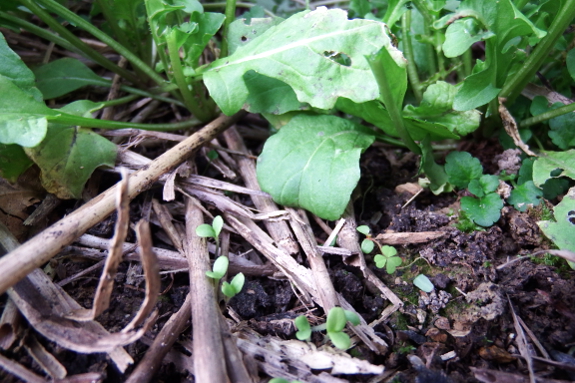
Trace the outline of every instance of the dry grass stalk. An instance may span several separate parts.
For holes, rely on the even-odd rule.
[[[0,319],[0,348],[6,350],[10,348],[17,338],[20,329],[22,324],[22,317],[13,301],[10,299],[8,299],[4,308],[4,310]]]
[[[297,254],[299,249],[286,222],[282,221],[263,221],[269,234],[274,240],[278,246],[289,254]],[[238,167],[247,188],[254,190],[260,190],[256,175],[256,168],[253,160],[245,156],[236,156]],[[230,149],[242,153],[249,154],[242,138],[234,126],[232,127],[223,134]],[[270,213],[279,210],[277,206],[269,196],[262,196],[252,195],[251,198],[258,210],[263,213]]]
[[[160,331],[142,359],[126,381],[126,383],[145,383],[151,381],[159,368],[164,358],[170,350],[180,335],[188,325],[188,321],[190,317],[191,309],[191,297],[189,293],[184,303],[175,314],[173,314]]]
[[[185,249],[189,264],[189,271],[191,291],[191,312],[193,327],[194,353],[193,351],[195,380],[199,382],[228,383],[229,379],[227,372],[223,365],[225,361],[224,348],[220,334],[219,311],[213,280],[207,277],[205,273],[211,270],[209,255],[205,239],[198,236],[195,231],[197,227],[203,223],[202,211],[196,206],[200,203],[189,196],[186,205],[186,236]]]
[[[29,334],[24,340],[23,345],[27,352],[44,371],[53,379],[64,379],[67,375],[67,371],[65,367],[50,353],[43,347],[34,335]]]
[[[91,227],[101,221],[114,211],[114,198],[116,186],[113,186],[72,213],[68,215],[5,256],[0,259],[0,269],[4,275],[0,280],[0,293],[4,292],[33,270],[47,261]],[[192,152],[234,123],[243,113],[239,113],[231,117],[221,116],[154,160],[147,166],[133,174],[129,188],[128,195],[130,199],[147,189],[163,175],[168,172],[190,156]]]

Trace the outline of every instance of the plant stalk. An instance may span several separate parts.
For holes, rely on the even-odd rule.
[[[154,69],[149,66],[131,51],[92,24],[53,0],[35,0],[39,3],[51,11],[57,14],[63,18],[71,22],[90,33],[101,41],[109,46],[121,55],[125,57],[130,63],[159,85],[163,85],[165,83],[165,79],[154,71]],[[135,77],[135,75],[127,71],[125,72],[129,73],[128,79]],[[31,3],[31,0],[20,0],[23,2]],[[138,78],[135,82],[137,83],[142,82]],[[124,74],[119,73],[123,78]],[[71,34],[67,29],[66,31]]]
[[[221,51],[220,58],[228,56],[229,50],[229,44],[228,40],[229,34],[229,26],[235,18],[236,4],[236,0],[226,0],[225,16],[223,32],[223,37],[221,47]]]
[[[404,50],[404,54],[407,60],[407,72],[409,80],[412,86],[412,90],[419,104],[422,100],[422,88],[415,63],[412,41],[411,40],[411,10],[407,10],[402,16],[402,20],[401,24],[402,28]]]
[[[565,0],[563,7],[558,12],[549,29],[547,34],[539,43],[535,48],[532,53],[527,59],[520,70],[518,70],[514,76],[506,81],[498,97],[507,98],[509,103],[515,99],[540,67],[543,62],[548,56],[558,39],[563,33],[568,25],[575,17],[575,0]]]
[[[195,117],[202,121],[206,121],[211,117],[211,113],[208,111],[204,111],[196,101],[190,89],[183,73],[179,51],[173,34],[167,33],[166,39],[173,77],[177,84],[184,100],[185,105],[192,113]]]
[[[378,84],[382,100],[399,135],[407,147],[416,154],[421,154],[421,149],[413,140],[410,135],[405,126],[401,111],[396,104],[392,94],[386,71],[385,71],[381,54],[378,54],[368,59],[369,64]]]
[[[201,124],[201,122],[194,118],[180,122],[175,123],[157,124],[147,124],[116,121],[87,118],[63,113],[55,116],[49,116],[49,120],[58,123],[73,125],[76,125],[88,128],[113,129],[121,129],[130,128],[154,131],[171,131],[184,129]]]
[[[531,126],[550,119],[558,117],[565,114],[575,112],[575,102],[570,104],[566,105],[553,110],[548,111],[533,117],[524,120],[518,125],[523,128]]]
[[[71,32],[63,26],[46,11],[31,0],[20,0],[20,2],[43,21],[51,28],[77,49],[89,58],[93,60],[103,67],[121,76],[134,83],[139,83],[142,81],[139,78],[129,71],[120,67],[106,58],[83,42]],[[75,17],[80,18],[71,12]]]

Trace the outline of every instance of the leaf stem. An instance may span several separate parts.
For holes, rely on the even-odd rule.
[[[404,50],[404,54],[407,60],[407,73],[412,86],[412,90],[419,104],[422,99],[422,88],[415,63],[412,41],[411,40],[411,10],[407,10],[402,16],[401,28],[402,28]]]
[[[131,51],[92,24],[53,0],[35,0],[48,9],[81,28],[85,30],[126,58],[130,63],[159,85],[165,84],[165,79],[157,73],[149,66]],[[136,76],[130,72],[123,70],[129,74],[128,79]],[[30,0],[20,0],[29,3],[33,2]],[[134,82],[138,83],[142,81],[138,79]],[[65,32],[71,33],[64,28]],[[125,74],[118,73],[122,76]]]
[[[214,2],[216,3],[211,3],[203,4],[204,9],[217,8],[225,7],[227,3],[223,2]],[[251,8],[257,5],[257,4],[248,3],[242,2],[236,2],[236,7],[245,8]],[[276,17],[276,15],[272,12],[266,9],[264,9],[264,13],[269,16],[272,17]],[[335,0],[331,0],[329,1],[333,1]]]
[[[229,51],[229,46],[228,42],[229,34],[229,26],[235,18],[236,4],[236,0],[226,0],[225,15],[223,30],[223,37],[221,47],[221,53],[220,58],[228,56]]]
[[[563,7],[558,12],[549,29],[547,34],[537,45],[530,56],[526,60],[521,68],[517,71],[515,75],[506,81],[498,97],[506,98],[511,102],[518,96],[521,91],[532,78],[535,73],[540,67],[544,60],[548,57],[556,42],[569,24],[575,17],[575,0],[565,0]]]
[[[386,72],[384,68],[382,56],[381,54],[377,54],[368,59],[369,64],[378,84],[382,100],[399,135],[407,147],[416,154],[421,154],[421,149],[413,140],[410,135],[405,126],[401,111],[393,98],[393,96]],[[384,47],[383,49],[388,49]]]
[[[49,120],[64,124],[77,125],[88,128],[113,129],[117,129],[132,128],[153,131],[171,131],[184,129],[201,124],[201,121],[194,118],[184,121],[175,123],[157,124],[149,124],[125,122],[106,120],[88,118],[62,113],[55,116],[47,116]]]
[[[553,110],[548,111],[533,117],[524,120],[518,125],[523,128],[531,126],[547,120],[561,116],[575,111],[575,102],[570,104],[566,105]]]
[[[121,68],[90,47],[62,25],[47,12],[31,0],[20,0],[20,2],[56,32],[87,57],[93,60],[103,67],[121,76],[134,83],[139,83],[142,81],[136,76],[125,69]]]
[[[209,111],[204,111],[196,101],[184,76],[180,58],[179,50],[176,42],[174,33],[166,33],[166,40],[168,49],[168,53],[171,65],[172,73],[182,95],[185,104],[195,117],[202,121],[207,121],[212,117]]]

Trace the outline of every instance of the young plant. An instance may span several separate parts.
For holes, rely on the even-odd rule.
[[[383,268],[385,267],[388,274],[393,274],[396,270],[397,267],[401,265],[402,259],[397,254],[397,250],[392,246],[385,245],[383,246],[379,245],[372,237],[370,228],[365,225],[357,226],[358,231],[367,237],[362,241],[361,246],[362,251],[366,254],[371,253],[377,245],[381,253],[374,255],[374,262],[378,268]]]
[[[223,227],[223,219],[219,215],[213,218],[212,225],[206,224],[199,225],[196,229],[196,234],[201,237],[208,238],[213,238],[216,242],[216,254],[218,253],[219,247],[219,235]],[[221,290],[224,295],[229,298],[232,298],[242,290],[245,282],[245,277],[242,272],[234,276],[231,282],[224,281],[221,286]],[[229,259],[225,256],[219,256],[215,261],[213,265],[212,271],[207,271],[206,275],[216,281],[217,285],[227,272],[229,265]]]
[[[329,311],[326,323],[318,326],[311,327],[307,318],[303,315],[296,318],[294,322],[297,329],[296,336],[300,341],[309,340],[311,336],[312,331],[326,331],[329,338],[336,347],[343,350],[347,349],[352,345],[349,336],[342,331],[348,321],[354,325],[360,325],[360,320],[357,314],[339,307],[334,307]]]
[[[429,293],[433,291],[434,290],[434,286],[427,276],[423,274],[421,274],[414,278],[413,283],[414,285],[423,291],[427,293]]]

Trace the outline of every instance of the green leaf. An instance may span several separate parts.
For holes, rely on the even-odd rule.
[[[245,13],[242,18],[234,20],[229,26],[229,32],[228,36],[229,52],[231,56],[238,48],[249,43],[254,39],[262,34],[270,28],[281,23],[284,19],[279,17],[269,18],[271,17],[261,18],[252,18],[249,22],[245,19]]]
[[[492,175],[482,175],[479,179],[475,179],[471,180],[468,186],[468,190],[476,196],[478,197],[482,197],[497,190],[499,183],[499,177]]]
[[[555,243],[559,249],[566,250],[575,251],[575,237],[573,234],[575,231],[575,187],[572,187],[564,197],[561,202],[556,205],[553,210],[555,221],[539,221],[538,224],[545,235]]]
[[[231,286],[233,287],[236,292],[236,294],[240,293],[244,285],[245,281],[245,276],[244,274],[240,272],[234,276],[231,282]]]
[[[575,180],[575,151],[574,149],[562,152],[542,151],[533,165],[533,181],[536,186],[541,187],[547,180],[562,177],[568,177]]]
[[[89,68],[79,60],[72,58],[62,58],[36,68],[34,72],[38,89],[42,92],[44,99],[51,99],[56,98],[76,90],[87,85],[97,85],[109,87],[112,82],[104,79],[97,75]]]
[[[338,348],[342,350],[344,350],[348,349],[351,345],[351,341],[349,337],[346,333],[342,332],[332,332],[328,331],[327,334],[330,339],[334,345]]]
[[[18,144],[25,147],[33,147],[39,144],[43,140],[46,135],[47,129],[47,116],[54,116],[58,113],[45,106],[43,102],[37,100],[28,93],[24,92],[6,77],[0,75],[0,89],[2,89],[0,96],[0,143],[9,144]]]
[[[566,150],[575,146],[575,129],[572,128],[575,126],[575,113],[571,112],[549,120],[548,122],[551,129],[548,134],[554,144],[558,146],[561,149]],[[552,109],[564,105],[558,103],[553,105]]]
[[[368,254],[372,252],[375,246],[374,242],[373,241],[368,239],[364,239],[361,244],[361,248],[363,253],[366,254]]]
[[[385,14],[382,20],[391,27],[399,20],[404,12],[407,11],[406,2],[407,4],[408,0],[388,0],[388,6]]]
[[[540,199],[543,195],[543,191],[534,185],[533,181],[526,181],[526,182],[514,188],[511,193],[509,198],[507,200],[508,203],[513,205],[516,209],[523,212],[526,211],[529,205],[536,206],[540,204]]]
[[[212,222],[212,226],[216,237],[218,237],[220,234],[223,227],[223,218],[219,215],[215,217],[214,218]]]
[[[381,269],[382,268],[386,265],[388,258],[381,254],[377,254],[374,258],[374,261],[376,265],[376,267]]]
[[[344,310],[340,307],[333,307],[329,312],[327,318],[326,324],[326,328],[328,332],[339,332],[343,330],[345,326],[347,321]]]
[[[499,220],[501,210],[503,207],[503,201],[497,193],[492,193],[480,198],[466,197],[461,197],[461,208],[467,215],[471,219],[477,224],[481,226],[488,227],[492,225]]]
[[[445,169],[449,182],[453,185],[460,188],[466,188],[471,180],[480,178],[483,172],[482,166],[479,160],[473,157],[468,152],[451,152],[446,158]]]
[[[212,271],[207,271],[206,274],[208,277],[219,280],[220,279],[226,274],[229,266],[229,261],[228,257],[224,256],[219,256],[214,262],[212,269]],[[200,226],[198,226],[197,230],[196,228],[196,233],[197,233]]]
[[[262,190],[270,194],[278,204],[301,207],[308,210],[322,218],[335,221],[342,215],[349,201],[350,196],[360,177],[359,158],[362,151],[370,145],[374,139],[369,129],[356,124],[348,120],[326,115],[297,115],[276,134],[268,139],[258,160],[257,175]]]
[[[424,171],[429,180],[429,188],[435,195],[445,191],[450,191],[451,187],[448,183],[448,177],[444,169],[444,166],[438,165],[435,161],[433,154],[433,149],[431,145],[431,140],[428,135],[420,144],[422,153],[420,166],[420,170]]]
[[[217,236],[212,226],[208,224],[200,224],[196,229],[196,233],[199,237],[208,238],[216,238]]]
[[[265,113],[279,115],[292,111],[305,109],[305,105],[299,102],[293,89],[285,83],[279,80],[261,75],[254,71],[249,71],[244,74],[245,84],[249,92],[244,108],[251,113]]]
[[[95,169],[101,166],[114,167],[116,156],[116,145],[88,129],[57,124],[50,124],[46,138],[41,144],[35,147],[26,149],[26,153],[40,167],[42,184],[46,190],[62,199],[80,198],[85,184]]]
[[[430,85],[424,93],[422,101],[417,108],[412,105],[408,105],[404,108],[403,117],[443,126],[458,137],[466,135],[476,130],[479,126],[481,118],[481,113],[475,109],[462,112],[454,110],[453,105],[454,100],[457,93],[457,87],[442,81],[438,81],[437,83]],[[443,132],[439,129],[435,128],[434,130],[428,129],[433,134],[444,136]],[[446,133],[444,138],[449,138]]]
[[[445,40],[442,47],[446,57],[453,58],[461,55],[471,47],[475,43],[495,36],[495,34],[488,30],[483,30],[477,21],[472,18],[463,18],[456,21],[449,25],[445,33]]]
[[[355,326],[358,326],[361,322],[359,316],[354,312],[348,310],[344,310],[344,313],[347,321],[351,323]]]
[[[304,315],[300,315],[295,319],[294,323],[296,327],[298,330],[296,333],[297,340],[298,339],[302,341],[308,340],[311,336],[312,332],[311,327],[308,320]]]
[[[566,57],[566,63],[567,69],[569,73],[573,80],[575,80],[575,49],[571,49],[568,53]]]
[[[389,275],[395,273],[397,267],[401,265],[402,261],[401,257],[397,257],[393,256],[395,257],[390,257],[387,259],[386,266],[386,271]]]
[[[34,76],[32,72],[24,63],[21,59],[8,45],[3,35],[0,32],[0,75],[12,83],[24,93],[30,96],[36,101],[42,101],[42,96],[39,90],[36,88]],[[0,86],[2,93],[6,96],[8,91],[4,86]],[[0,99],[0,104],[4,101]]]
[[[19,176],[30,167],[33,163],[28,157],[21,146],[17,145],[8,145],[0,144],[0,176],[12,183],[16,182]]]
[[[173,29],[173,33],[177,34],[184,54],[184,62],[193,67],[197,67],[199,58],[212,37],[216,34],[222,25],[225,19],[224,15],[220,13],[205,13],[193,12],[190,16],[190,26],[195,26],[187,31],[178,26]]]
[[[299,101],[320,109],[329,109],[333,107],[338,97],[346,97],[355,102],[364,102],[379,98],[379,90],[364,56],[377,52],[383,46],[387,46],[397,60],[401,60],[401,53],[390,45],[390,41],[383,23],[367,20],[347,20],[346,11],[321,7],[313,11],[306,11],[298,13],[280,24],[272,27],[246,45],[238,48],[231,56],[213,62],[203,74],[204,82],[212,97],[225,114],[232,115],[243,107],[249,93],[242,75],[251,69],[263,75],[283,81],[294,89]],[[349,66],[340,64],[332,58],[338,54],[345,55],[352,61]]]
[[[382,96],[381,99],[388,111],[392,106],[387,103],[393,103],[396,109],[401,111],[407,87],[407,62],[403,57],[388,49],[385,45],[378,51],[367,57],[372,70],[376,70],[375,66],[383,65],[382,75],[378,79],[380,82],[380,93],[383,91],[389,91],[391,96],[389,100]]]
[[[225,280],[222,284],[221,289],[222,293],[227,297],[229,298],[233,298],[237,293],[237,292],[233,286],[229,283],[226,281]]]
[[[397,251],[395,247],[387,245],[385,245],[381,247],[382,253],[387,257],[392,257],[396,255],[397,253]]]
[[[501,88],[494,86],[495,78],[497,73],[488,67],[484,71],[471,75],[465,79],[456,96],[453,105],[454,110],[459,111],[468,111],[488,103],[498,95]]]
[[[414,278],[413,283],[414,285],[423,291],[427,293],[429,293],[434,290],[434,287],[432,283],[426,275],[422,274],[421,274]]]
[[[367,236],[368,235],[370,235],[371,231],[370,227],[366,225],[361,225],[356,228],[357,231]]]

